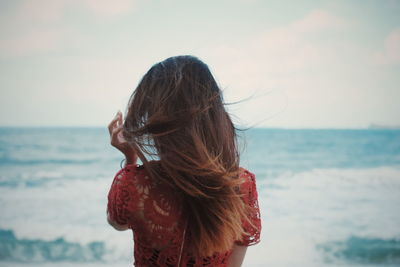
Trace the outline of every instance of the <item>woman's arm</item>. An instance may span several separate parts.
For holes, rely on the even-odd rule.
[[[125,163],[125,167],[131,164],[135,165],[137,160],[137,154],[130,144],[126,141],[122,135],[123,126],[123,122],[122,113],[119,111],[111,122],[109,123],[108,128],[110,136],[110,141],[112,146],[116,148],[124,154],[126,159]],[[123,225],[119,224],[112,219],[109,212],[107,210],[107,220],[110,225],[117,230],[122,231],[129,229],[128,225]],[[114,201],[110,190],[109,197],[109,206],[110,202]]]
[[[243,246],[237,245],[235,244],[231,255],[229,259],[228,266],[229,267],[239,267],[241,266],[247,250],[247,246]]]

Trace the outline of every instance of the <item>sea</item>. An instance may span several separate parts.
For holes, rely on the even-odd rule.
[[[243,267],[271,266],[302,266],[306,267],[321,266],[400,266],[400,129],[293,129],[253,128],[239,133],[241,165],[256,175],[257,186],[262,223],[261,242],[248,248]],[[0,132],[0,266],[59,266],[63,267],[133,266],[133,236],[131,231],[115,231],[106,221],[107,194],[115,174],[120,168],[123,155],[110,145],[107,127],[67,127],[45,128],[21,127],[1,127]]]

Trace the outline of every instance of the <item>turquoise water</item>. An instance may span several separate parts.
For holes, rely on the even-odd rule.
[[[243,266],[400,266],[400,148],[400,130],[310,130],[250,129],[240,141],[243,149],[241,164],[256,174],[263,225],[261,243],[249,249]],[[107,192],[114,175],[118,170],[122,156],[109,145],[107,128],[0,128],[0,266],[102,266],[131,265],[133,260],[132,232],[117,232],[107,225],[105,214]]]

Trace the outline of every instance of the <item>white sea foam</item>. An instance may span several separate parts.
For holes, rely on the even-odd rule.
[[[381,167],[368,169],[320,169],[294,174],[287,173],[274,179],[263,180],[260,176],[258,180],[259,196],[263,223],[262,240],[259,245],[249,249],[245,262],[245,266],[324,266],[323,253],[317,249],[317,245],[336,240],[345,240],[351,236],[371,237],[385,239],[400,238],[400,214],[398,210],[400,203],[400,169],[391,167]]]
[[[385,239],[400,238],[400,215],[397,211],[400,204],[400,168],[388,167],[365,169],[319,169],[298,173],[287,172],[275,178],[266,178],[256,173],[263,227],[260,244],[248,249],[244,266],[325,266],[324,253],[318,249],[319,245],[335,241],[342,241],[352,236],[358,236]],[[127,262],[132,261],[133,257],[132,233],[130,231],[120,232],[113,230],[107,223],[105,214],[108,190],[112,180],[111,176],[107,178],[67,179],[53,179],[39,187],[20,187],[16,188],[0,187],[0,203],[2,215],[0,221],[0,229],[12,229],[18,239],[29,239],[52,240],[62,237],[69,242],[78,242],[83,245],[96,241],[104,242],[108,253],[102,258],[108,262],[119,260]],[[334,266],[334,262],[328,266]]]
[[[108,252],[104,257],[105,260],[127,260],[132,259],[133,246],[132,241],[132,233],[115,231],[106,221],[106,208],[107,194],[113,177],[106,179],[86,179],[66,181],[56,180],[39,187],[24,187],[14,188],[0,187],[0,204],[2,208],[2,217],[0,221],[0,229],[12,229],[18,239],[25,239],[50,241],[62,237],[69,242],[77,242],[84,245],[94,241],[104,241]]]

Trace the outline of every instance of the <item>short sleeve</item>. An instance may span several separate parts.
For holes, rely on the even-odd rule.
[[[136,174],[136,166],[132,165],[128,165],[117,172],[115,176],[108,194],[107,212],[110,219],[118,224],[123,225],[127,225],[132,229],[131,223],[133,215],[137,209],[137,200],[138,194],[133,181]]]
[[[249,217],[250,222],[247,220],[243,220],[242,224],[246,234],[243,235],[241,240],[236,240],[235,244],[243,246],[249,246],[254,245],[260,242],[261,224],[261,220],[259,207],[258,202],[258,194],[256,184],[256,180],[255,175],[247,170],[242,169],[241,175],[246,180],[240,185],[240,190],[243,195],[242,199],[245,203]]]

